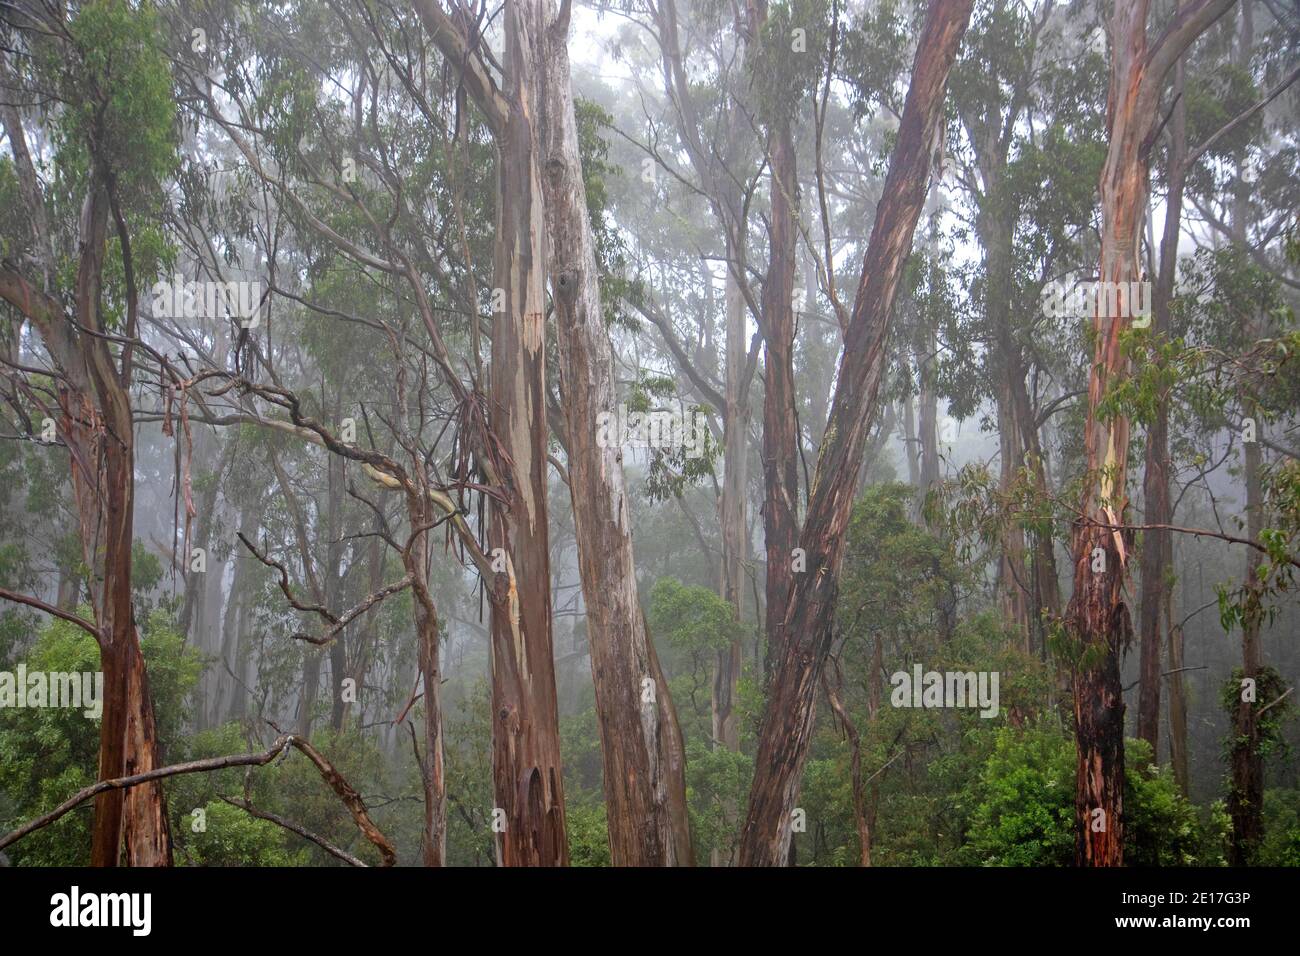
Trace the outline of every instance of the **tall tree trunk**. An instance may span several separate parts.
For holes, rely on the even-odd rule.
[[[983,137],[976,142],[992,141],[981,156],[980,167],[984,192],[975,227],[984,250],[986,282],[985,307],[996,350],[989,363],[994,376],[1000,450],[1000,490],[1007,494],[1018,479],[1025,460],[1022,423],[1012,380],[1017,371],[1023,372],[1023,364],[1018,360],[1021,347],[1013,326],[1014,280],[1013,226],[1003,194],[1003,174],[1006,158],[1000,137]],[[1004,530],[998,580],[999,603],[1005,620],[1014,624],[1028,652],[1032,637],[1033,593],[1025,558],[1026,545],[1024,528],[1013,521]]]
[[[766,553],[766,629],[768,661],[777,656],[785,637],[781,630],[792,580],[792,552],[798,542],[799,449],[793,364],[795,325],[793,305],[795,262],[795,227],[796,157],[789,121],[782,118],[771,130],[769,150],[771,169],[771,216],[769,264],[761,296],[765,355],[763,449],[764,499],[763,511]]]
[[[1174,584],[1168,577],[1172,568],[1172,533],[1158,529],[1145,531],[1140,565],[1141,587],[1139,620],[1140,672],[1137,736],[1151,744],[1153,759],[1159,760],[1159,729],[1162,682],[1161,666],[1162,622],[1166,608],[1166,596]],[[1172,91],[1173,110],[1170,122],[1170,145],[1167,155],[1168,183],[1158,271],[1153,292],[1152,336],[1157,350],[1169,333],[1177,264],[1185,172],[1183,165],[1187,150],[1184,68],[1181,59],[1175,68]],[[1168,436],[1168,395],[1156,403],[1155,415],[1147,430],[1144,478],[1144,524],[1165,526],[1173,521],[1170,491],[1170,458]],[[1174,679],[1181,682],[1182,674],[1173,674]]]
[[[917,433],[919,448],[919,462],[920,500],[924,502],[940,481],[940,461],[938,423],[938,397],[935,379],[936,375],[933,335],[933,330],[927,328],[921,334],[920,341],[924,354],[917,354],[917,363],[919,382]]]
[[[1002,619],[1013,626],[1018,633],[1026,654],[1030,652],[1032,631],[1030,618],[1031,614],[1032,590],[1025,558],[1025,535],[1021,526],[1013,521],[1004,529],[997,587]],[[997,408],[1000,451],[1000,470],[999,485],[1002,492],[1008,494],[1018,479],[1023,458],[1019,429],[1009,385],[1004,381],[997,384]]]
[[[222,574],[212,555],[212,534],[218,511],[218,495],[234,444],[223,451],[214,436],[204,430],[199,437],[199,461],[213,467],[215,472],[201,495],[198,505],[198,520],[193,534],[178,556],[183,573],[184,597],[177,619],[177,628],[183,639],[190,642],[206,657],[216,656],[220,652],[221,637],[219,629],[209,626],[213,607],[219,613]],[[219,672],[215,668],[205,667],[195,694],[195,705],[191,726],[198,732],[208,727],[208,708],[204,704],[214,699]],[[203,549],[208,565],[202,573],[191,570],[192,552],[195,548]]]
[[[745,302],[729,267],[725,286],[726,328],[726,383],[724,421],[724,478],[719,505],[722,548],[720,578],[723,596],[731,609],[733,621],[743,622],[744,563],[749,553],[749,539],[746,511],[750,407],[743,369],[746,363],[745,330]],[[715,650],[711,688],[711,723],[713,746],[736,752],[740,751],[740,726],[735,710],[739,680],[743,666],[743,651],[740,637],[735,637],[728,646]],[[734,862],[734,846],[729,849],[719,846],[710,852],[710,866],[725,866]],[[731,247],[728,243],[728,263],[733,261]],[[723,809],[726,814],[735,809],[728,803]]]
[[[1123,414],[1102,419],[1099,409],[1106,394],[1126,377],[1129,363],[1119,341],[1135,312],[1129,284],[1142,278],[1138,252],[1148,194],[1148,160],[1165,76],[1196,37],[1231,5],[1231,0],[1202,0],[1178,12],[1150,50],[1147,43],[1148,0],[1116,0],[1111,23],[1111,77],[1108,104],[1109,147],[1100,182],[1102,221],[1099,279],[1121,288],[1119,317],[1109,316],[1102,296],[1095,319],[1096,345],[1089,381],[1087,420],[1084,435],[1086,468],[1081,518],[1074,527],[1074,591],[1067,614],[1078,646],[1074,672],[1074,703],[1077,752],[1076,809],[1076,862],[1088,866],[1118,866],[1123,864],[1124,706],[1120,676],[1120,655],[1132,633],[1124,592],[1132,534],[1119,528],[1127,519],[1126,483],[1129,422]]]
[[[683,742],[669,688],[660,668],[639,600],[631,534],[631,513],[618,442],[597,443],[599,415],[615,413],[617,400],[612,347],[604,323],[594,245],[580,161],[567,46],[567,4],[563,20],[554,19],[554,0],[545,5],[549,12],[542,76],[546,123],[546,221],[561,378],[561,400],[567,423],[568,472],[604,768],[604,783],[611,861],[616,866],[692,865]]]
[[[325,563],[321,567],[316,559],[317,550],[310,537],[307,517],[302,504],[276,454],[273,450],[269,456],[283,499],[288,508],[304,575],[314,603],[327,608],[334,606],[340,548],[335,540],[338,500],[331,488],[327,490],[327,503],[321,536],[325,538]],[[309,737],[313,726],[315,705],[319,692],[323,649],[314,645],[306,645],[304,650],[302,691],[300,696],[296,729],[300,736]],[[335,462],[328,461],[326,469],[332,484]]]
[[[495,286],[504,292],[504,308],[493,316],[490,423],[510,459],[502,470],[508,503],[492,498],[488,543],[492,553],[505,561],[495,583],[491,619],[494,796],[505,815],[505,830],[496,834],[501,865],[568,865],[553,654],[547,498],[547,446],[549,433],[545,397],[544,204],[541,180],[540,97],[542,13],[539,3],[507,0],[504,15],[507,116],[498,138]]]
[[[745,341],[745,307],[741,293],[729,271],[726,282],[726,408],[724,414],[724,474],[722,495],[719,503],[722,546],[721,571],[722,595],[731,607],[734,620],[742,621],[743,566],[748,551],[745,519],[748,455],[749,402],[742,386],[743,368],[746,360]],[[712,732],[714,743],[733,751],[739,750],[739,728],[734,712],[736,690],[742,664],[742,649],[739,639],[715,653],[711,700]]]
[[[254,559],[241,549],[232,552],[231,559],[234,563],[230,587],[222,617],[220,653],[218,659],[221,665],[215,681],[216,693],[211,703],[209,725],[215,725],[227,720],[241,718],[244,713],[246,693],[243,683],[244,679],[245,645],[241,635],[243,620],[244,594],[253,571]],[[236,528],[255,539],[257,534],[250,526],[250,519],[258,506],[256,502],[246,502],[239,507]]]
[[[90,587],[105,685],[100,733],[99,773],[101,780],[149,770],[161,764],[152,702],[131,603],[134,484],[134,431],[130,403],[131,363],[125,354],[119,370],[103,332],[100,308],[110,205],[110,175],[93,155],[79,223],[74,324],[61,303],[41,290],[51,287],[56,263],[46,260],[40,290],[5,264],[0,264],[0,296],[31,321],[62,374],[58,386],[61,437],[69,449],[72,483],[85,563],[91,571]],[[108,790],[96,799],[91,858],[96,866],[117,866],[124,836],[129,865],[171,865],[171,841],[161,783],[155,782],[128,790]],[[12,150],[21,193],[30,213],[42,259],[52,247],[42,191],[26,142],[17,108],[0,107],[0,118]],[[128,324],[133,332],[137,301],[126,248],[122,260],[126,264]],[[127,240],[125,219],[115,216],[124,246]]]
[[[1052,529],[1049,522],[1045,527],[1035,528],[1031,533],[1033,548],[1033,601],[1031,605],[1031,627],[1041,653],[1045,656],[1048,621],[1060,619],[1062,604]],[[1040,437],[1034,409],[1029,397],[1022,355],[1018,347],[1009,354],[1010,363],[1009,384],[1016,411],[1015,417],[1021,427],[1021,449],[1039,500],[1050,501],[1047,458]]]
[[[343,729],[348,725],[349,717],[353,717],[360,725],[365,715],[365,700],[361,695],[369,668],[374,656],[379,634],[380,614],[373,610],[366,613],[356,639],[350,646],[350,653],[344,663],[347,668],[346,676],[352,680],[358,691],[358,710],[353,716],[348,708],[344,708],[338,729]],[[374,593],[384,586],[385,549],[381,538],[376,535],[371,537],[366,548],[366,558],[368,569],[368,593]],[[376,519],[375,531],[383,530],[381,523]]]
[[[68,407],[73,395],[64,393],[63,431],[80,464],[73,465],[73,485],[82,522],[82,542],[88,567],[93,569],[104,684],[99,770],[100,780],[144,772],[161,765],[152,701],[134,617],[132,594],[132,553],[134,502],[134,429],[129,393],[129,373],[121,375],[105,340],[82,335],[80,345],[94,393],[94,406],[83,392],[81,409]],[[97,798],[92,845],[92,866],[116,866],[123,839],[128,866],[170,866],[171,842],[161,782],[128,789],[107,791]],[[77,317],[79,327],[97,332],[101,327],[99,310],[109,202],[103,171],[95,171],[83,210],[76,291]],[[88,412],[95,421],[84,421]]]
[[[792,820],[812,730],[817,687],[830,645],[844,541],[863,449],[874,420],[899,280],[926,195],[940,125],[947,79],[971,14],[972,0],[932,0],[919,41],[910,85],[887,178],[877,210],[841,358],[836,389],[800,542],[808,557],[808,571],[796,575],[783,629],[787,637],[771,679],[755,763],[755,772],[740,849],[741,865],[779,866],[789,859]]]
[[[1228,811],[1233,823],[1228,863],[1235,866],[1251,865],[1263,834],[1262,807],[1264,784],[1258,709],[1265,702],[1244,700],[1240,693],[1233,719],[1233,735],[1231,753],[1231,787],[1228,797]],[[1246,493],[1246,525],[1248,539],[1257,542],[1264,528],[1263,491],[1261,478],[1262,448],[1257,435],[1256,440],[1244,443],[1243,475]],[[1258,681],[1262,664],[1261,633],[1262,613],[1252,606],[1242,618],[1242,678]],[[1249,69],[1254,34],[1252,10],[1249,3],[1243,3],[1233,65],[1242,70]],[[1244,192],[1238,192],[1231,207],[1230,220],[1234,243],[1241,247],[1247,246],[1248,206]],[[1252,552],[1245,557],[1245,581],[1248,591],[1260,587],[1257,556]],[[1244,320],[1245,341],[1253,342],[1266,333],[1252,314]],[[1244,411],[1260,428],[1262,421],[1259,408],[1253,401],[1246,401]],[[1244,170],[1239,162],[1236,171],[1238,183],[1242,182]]]
[[[411,577],[414,602],[414,615],[418,641],[418,665],[423,686],[423,731],[424,755],[420,769],[425,798],[425,817],[421,848],[424,866],[444,866],[446,858],[446,795],[441,698],[442,674],[440,664],[440,628],[435,604],[428,588],[430,541],[428,530],[417,533],[411,545],[403,554],[404,568]],[[412,528],[431,528],[438,517],[426,491],[422,494],[407,494],[407,511]]]
[[[1260,751],[1258,709],[1262,702],[1245,701],[1243,692],[1239,697],[1233,719],[1233,740],[1230,753],[1231,769],[1231,787],[1228,797],[1228,810],[1232,823],[1229,863],[1234,866],[1251,865],[1262,834],[1263,763]],[[1247,502],[1247,535],[1252,542],[1258,540],[1263,527],[1263,499],[1260,473],[1262,454],[1260,443],[1255,441],[1244,445],[1244,474]],[[1242,619],[1242,679],[1258,680],[1262,664],[1260,637],[1261,614],[1252,609]],[[1245,577],[1248,588],[1258,587],[1258,560],[1253,552],[1246,557]]]
[[[504,829],[495,831],[498,864],[547,866],[568,864],[553,649],[547,502],[547,447],[549,435],[545,386],[544,203],[541,179],[541,60],[545,26],[541,3],[506,0],[502,15],[504,87],[500,91],[488,73],[479,35],[468,33],[465,18],[451,16],[437,0],[414,0],[415,9],[430,38],[460,73],[462,88],[475,100],[493,135],[497,149],[494,287],[504,301],[493,317],[487,422],[504,455],[496,456],[478,440],[477,455],[488,456],[500,493],[490,498],[487,543],[496,570],[490,584],[494,810],[502,810]]]
[[[196,442],[199,450],[196,458],[202,468],[216,465],[216,476],[204,489],[199,501],[197,524],[185,550],[179,555],[184,585],[184,593],[181,607],[177,617],[177,630],[184,639],[190,639],[191,624],[198,620],[197,644],[203,650],[208,650],[206,643],[207,636],[201,631],[208,591],[207,584],[210,579],[207,573],[198,574],[190,570],[192,549],[201,548],[206,552],[210,551],[211,539],[217,504],[217,497],[228,456],[220,454],[216,439],[205,429],[200,433]]]
[[[1094,319],[1096,345],[1089,381],[1087,421],[1084,437],[1087,472],[1082,505],[1083,515],[1074,528],[1074,589],[1068,614],[1078,645],[1073,681],[1076,746],[1076,863],[1089,866],[1120,866],[1123,861],[1124,706],[1120,674],[1120,656],[1130,637],[1131,625],[1123,593],[1131,533],[1115,530],[1127,518],[1126,482],[1129,423],[1124,415],[1103,420],[1098,411],[1105,394],[1128,374],[1128,359],[1121,350],[1120,335],[1129,326],[1123,317],[1107,316],[1101,304]],[[1110,144],[1100,183],[1103,222],[1100,280],[1124,285],[1141,277],[1137,251],[1147,194],[1147,166],[1141,150],[1151,122],[1138,99],[1146,57],[1147,0],[1117,0],[1110,28],[1112,65],[1108,125]],[[1132,305],[1126,290],[1122,305]]]
[[[902,400],[903,410],[903,434],[906,462],[908,470],[908,484],[917,491],[913,516],[918,523],[922,519],[923,499],[920,493],[921,483],[918,452],[919,442],[916,433],[915,413],[912,398],[906,395]]]
[[[325,592],[327,607],[336,608],[340,606],[344,584],[342,567],[345,549],[342,524],[343,495],[345,490],[344,459],[337,455],[329,455],[326,462],[327,492]],[[341,728],[345,706],[343,700],[343,680],[345,676],[349,628],[343,628],[329,646],[331,702],[330,707],[330,727],[336,731]],[[336,401],[333,411],[335,421],[340,417],[340,405]]]
[[[1169,705],[1170,758],[1178,787],[1185,797],[1189,794],[1189,774],[1186,697],[1184,675],[1184,638],[1182,626],[1173,621],[1173,589],[1169,588],[1165,595],[1165,620],[1169,638],[1168,657],[1171,674]]]

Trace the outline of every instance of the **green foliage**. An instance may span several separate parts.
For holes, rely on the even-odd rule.
[[[203,807],[203,831],[190,833],[185,842],[185,854],[190,865],[208,867],[271,866],[276,867],[310,865],[306,848],[290,849],[286,847],[285,830],[274,823],[253,817],[241,809],[223,802],[211,802]],[[190,821],[199,819],[191,815]]]
[[[753,775],[753,757],[700,739],[688,739],[686,777],[687,795],[691,824],[692,841],[697,863],[704,863],[716,849],[724,860],[729,859],[735,850]]]
[[[606,183],[607,179],[621,175],[623,169],[609,161],[609,145],[606,139],[607,131],[613,129],[613,117],[596,103],[578,96],[574,98],[574,110],[588,214],[592,229],[599,279],[603,316],[606,326],[616,325],[637,333],[641,325],[623,305],[624,300],[634,294],[632,283],[626,276],[628,253],[627,243],[616,226],[611,208],[612,202]]]
[[[1054,730],[1005,728],[997,734],[994,752],[984,766],[972,794],[974,801],[967,847],[963,854],[970,862],[985,865],[1017,866],[1070,865],[1074,847],[1074,753],[1070,740]]]
[[[905,483],[890,483],[869,486],[854,506],[849,525],[840,596],[840,617],[846,629],[864,625],[868,630],[877,631],[899,628],[922,630],[930,627],[938,599],[955,584],[956,570],[950,547],[934,534],[913,522],[909,513],[913,492]]]
[[[1128,739],[1125,743],[1125,761],[1126,769],[1124,799],[1125,833],[1125,863],[1129,866],[1163,866],[1196,865],[1206,862],[1199,858],[1204,838],[1195,808],[1180,792],[1169,765],[1158,766],[1153,762],[1150,745],[1144,740]]]
[[[970,796],[974,803],[968,842],[962,858],[973,864],[1004,866],[1069,866],[1073,860],[1075,835],[1075,758],[1073,740],[1054,729],[1035,727],[1019,730],[1007,727],[998,734],[994,752],[983,768]],[[1144,741],[1129,739],[1125,745],[1126,772],[1124,798],[1126,863],[1132,866],[1193,865],[1199,863],[1205,838],[1194,807],[1179,792],[1170,769],[1153,765],[1149,747]]]
[[[132,542],[132,589],[136,592],[137,597],[147,594],[155,588],[161,580],[163,575],[162,563],[159,557],[147,548],[138,539]]]
[[[885,0],[866,8],[849,24],[841,23],[841,72],[851,91],[855,117],[873,116],[883,107],[898,107],[895,80],[907,67],[909,42],[912,25],[908,21],[908,5],[897,0]]]
[[[1300,789],[1269,789],[1265,791],[1262,815],[1264,835],[1256,854],[1255,862],[1261,866],[1277,866],[1300,867]]]
[[[167,798],[178,859],[188,859],[195,865],[345,865],[320,847],[268,821],[259,820],[221,800],[225,796],[247,799],[254,807],[283,817],[371,864],[378,864],[378,853],[360,833],[347,809],[307,757],[292,749],[283,756],[249,774],[241,768],[177,777],[168,783]],[[313,731],[313,745],[332,762],[342,776],[367,797],[371,815],[381,830],[392,829],[394,806],[378,805],[371,795],[388,791],[389,779],[383,755],[374,740],[354,731],[337,732],[326,728]],[[237,723],[232,722],[197,734],[187,742],[186,760],[264,750],[270,740],[248,738]],[[206,809],[206,831],[194,831],[194,809]]]
[[[570,801],[566,806],[565,814],[571,865],[583,867],[606,867],[611,866],[605,805]]]
[[[1254,741],[1243,737],[1230,737],[1226,744],[1225,752],[1229,757],[1238,748],[1253,748],[1262,760],[1288,751],[1282,730],[1292,714],[1289,692],[1291,688],[1286,679],[1273,667],[1261,666],[1254,677],[1254,699],[1249,706],[1256,714],[1255,725],[1256,735]],[[1235,716],[1243,700],[1245,672],[1238,666],[1221,686],[1220,705],[1235,727]]]
[[[72,793],[96,780],[99,743],[99,720],[85,717],[81,708],[0,708],[0,830],[7,830],[58,805]],[[150,680],[160,741],[169,757],[177,743],[184,713],[184,701],[195,685],[201,665],[195,650],[186,648],[164,614],[155,611],[144,627],[141,644]],[[100,668],[99,648],[89,633],[69,622],[55,619],[44,626],[24,654],[4,663],[4,669],[13,670],[21,659],[29,672],[97,672]],[[89,803],[12,847],[13,860],[19,865],[87,865],[93,809]]]
[[[651,632],[657,637],[676,647],[691,650],[720,650],[728,648],[745,630],[734,618],[731,606],[713,591],[703,587],[684,584],[674,578],[666,577],[658,580],[652,590],[649,606],[648,616]]]
[[[760,40],[747,62],[747,66],[760,117],[769,126],[791,122],[805,111],[802,104],[803,98],[814,89],[824,73],[825,52],[828,44],[830,3],[825,0],[779,0],[769,5]]]
[[[1275,465],[1261,469],[1261,478],[1266,504],[1264,511],[1270,526],[1261,530],[1258,539],[1264,550],[1247,579],[1235,588],[1220,584],[1217,592],[1220,620],[1225,631],[1231,632],[1234,627],[1272,626],[1286,600],[1295,590],[1296,568],[1292,556],[1300,540],[1300,461],[1284,460]]]
[[[155,188],[175,167],[175,103],[167,60],[156,44],[162,26],[152,3],[131,3],[126,0],[90,0],[81,4],[68,24],[69,47],[51,44],[41,50],[40,66],[54,76],[65,107],[56,120],[56,162],[64,174],[84,188],[92,163],[99,163],[113,175],[119,189],[138,199]]]
[[[481,678],[465,689],[463,698],[453,704],[445,701],[445,767],[448,804],[448,860],[451,865],[492,865],[494,858],[493,834],[491,830],[493,801],[492,794],[490,698],[487,682]],[[565,765],[566,798],[569,795],[570,769]]]
[[[17,173],[13,160],[7,156],[0,156],[0,257],[16,261],[29,250],[31,239],[34,232],[26,207],[21,195]]]

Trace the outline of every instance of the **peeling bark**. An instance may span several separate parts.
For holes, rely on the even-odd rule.
[[[544,205],[541,179],[540,60],[544,26],[539,3],[506,0],[504,15],[507,114],[497,138],[498,153],[495,285],[504,292],[504,309],[493,317],[489,422],[509,458],[502,477],[509,504],[492,499],[487,544],[504,557],[505,567],[492,586],[491,642],[494,796],[506,819],[506,830],[496,836],[500,863],[509,866],[568,865],[553,654],[547,499],[547,425],[545,396]]]
[[[639,600],[631,534],[631,514],[619,445],[597,443],[599,414],[615,412],[617,399],[612,346],[604,325],[595,253],[580,161],[567,46],[567,21],[554,20],[554,2],[548,2],[550,26],[546,29],[542,76],[546,121],[546,220],[561,377],[560,392],[566,420],[568,472],[604,768],[603,774],[611,858],[614,866],[671,866],[692,864],[684,770],[685,754],[672,698],[660,668]]]
[[[1129,421],[1121,414],[1104,420],[1098,412],[1103,398],[1128,374],[1128,360],[1119,342],[1135,311],[1124,295],[1120,317],[1103,316],[1101,302],[1094,323],[1096,342],[1089,380],[1087,420],[1084,433],[1086,468],[1081,515],[1074,528],[1074,591],[1067,614],[1078,647],[1074,670],[1074,702],[1077,761],[1076,798],[1076,863],[1087,866],[1120,866],[1123,862],[1124,705],[1120,677],[1120,656],[1132,634],[1124,593],[1133,534],[1112,528],[1127,522],[1126,488]],[[1147,41],[1148,0],[1117,0],[1111,21],[1111,77],[1108,104],[1109,146],[1100,181],[1102,224],[1099,279],[1125,288],[1142,277],[1138,251],[1148,196],[1148,162],[1164,78],[1194,39],[1229,8],[1232,0],[1204,0],[1181,9],[1150,50]]]

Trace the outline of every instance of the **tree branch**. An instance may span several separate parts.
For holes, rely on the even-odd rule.
[[[33,607],[53,616],[77,625],[85,630],[93,636],[97,642],[101,640],[101,633],[95,625],[76,615],[49,604],[37,598],[26,595],[4,588],[0,588],[0,598]]]
[[[140,774],[100,781],[79,791],[51,811],[33,820],[0,838],[0,851],[33,832],[54,822],[82,803],[110,789],[125,789],[177,775],[218,770],[241,766],[264,766],[293,746],[308,757],[348,809],[361,832],[380,852],[385,867],[396,863],[396,854],[391,844],[370,819],[360,796],[325,758],[306,740],[291,734],[281,734],[265,752],[206,758],[154,769]]]
[[[274,823],[316,844],[335,857],[356,867],[368,867],[363,861],[332,844],[322,837],[307,830],[299,824],[271,812],[257,809],[247,800],[222,796],[219,798],[227,804],[240,808],[254,817]]]

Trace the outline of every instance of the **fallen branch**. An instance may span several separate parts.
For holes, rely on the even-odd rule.
[[[0,838],[0,851],[33,832],[56,821],[82,803],[110,789],[124,789],[172,776],[217,770],[241,766],[264,766],[293,746],[308,757],[348,809],[361,832],[380,852],[385,867],[396,864],[396,853],[391,844],[370,819],[360,796],[342,776],[309,742],[291,734],[281,734],[265,752],[200,759],[163,767],[130,776],[100,781],[79,791],[53,810],[33,820]]]
[[[54,809],[0,838],[0,850],[35,831],[51,824],[82,803],[110,789],[124,789],[167,777],[190,773],[205,772],[239,766],[263,766],[287,749],[292,739],[290,735],[282,735],[265,752],[202,759],[164,767],[129,776],[100,781],[79,791]]]
[[[335,857],[356,867],[368,867],[363,861],[332,844],[322,837],[307,830],[299,824],[271,812],[258,809],[246,800],[221,796],[222,801],[245,811],[255,818],[274,823],[316,844]]]
[[[331,764],[309,742],[290,734],[289,741],[310,759],[324,778],[350,811],[358,827],[366,837],[380,852],[385,868],[396,864],[396,852],[390,842],[371,820],[361,796]]]

